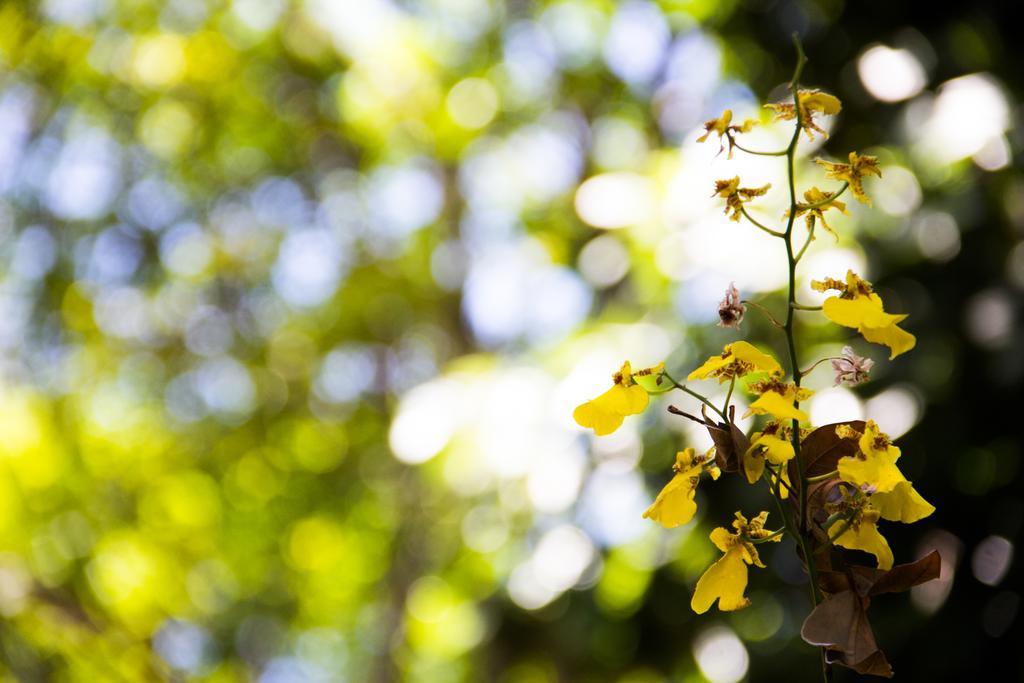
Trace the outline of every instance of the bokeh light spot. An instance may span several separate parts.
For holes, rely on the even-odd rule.
[[[886,102],[896,102],[908,99],[919,93],[926,84],[926,75],[923,67],[917,58],[911,51],[901,48],[892,48],[877,44],[870,47],[861,54],[857,62],[857,70],[861,81],[870,94],[879,100]]]

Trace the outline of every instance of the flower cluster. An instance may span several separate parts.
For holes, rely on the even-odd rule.
[[[731,283],[718,307],[720,327],[737,330],[750,305],[761,311],[785,336],[789,373],[772,353],[745,340],[733,340],[686,375],[686,382],[714,381],[729,388],[721,405],[669,376],[663,364],[634,373],[627,361],[614,376],[611,389],[576,408],[575,422],[601,436],[615,431],[627,416],[641,413],[649,404],[648,393],[662,394],[677,389],[700,402],[701,418],[672,405],[668,411],[705,426],[715,446],[700,455],[691,446],[676,453],[672,476],[642,516],[670,529],[686,524],[698,517],[697,488],[704,475],[715,481],[723,474],[739,474],[752,486],[764,484],[778,505],[780,527],[772,532],[765,527],[768,513],[764,511],[749,520],[738,510],[731,528],[715,527],[709,539],[723,553],[697,580],[691,602],[692,611],[703,614],[716,603],[723,612],[747,607],[748,566],[765,567],[756,546],[790,536],[795,541],[810,581],[814,607],[800,631],[806,642],[827,649],[826,666],[836,662],[862,673],[889,676],[893,671],[875,643],[865,611],[871,595],[907,589],[938,576],[939,559],[936,553],[909,564],[895,565],[895,555],[879,528],[882,521],[913,523],[935,511],[897,467],[901,451],[873,420],[855,420],[814,427],[802,406],[814,393],[801,383],[823,362],[831,361],[834,384],[858,385],[866,381],[875,363],[846,345],[838,357],[822,358],[804,370],[797,364],[796,317],[817,312],[840,327],[855,329],[865,341],[889,347],[891,360],[915,347],[916,338],[899,326],[908,315],[890,313],[870,283],[850,270],[845,277],[811,281],[813,290],[834,293],[817,306],[799,304],[795,299],[797,266],[814,237],[817,224],[834,235],[824,216],[829,209],[847,215],[846,204],[838,198],[848,189],[862,203],[870,204],[863,185],[864,176],[882,177],[875,157],[850,152],[847,165],[817,160],[829,178],[843,182],[837,189],[807,188],[800,203],[790,171],[790,202],[784,229],[771,229],[749,217],[743,204],[766,194],[771,187],[741,188],[739,177],[715,182],[715,195],[725,200],[726,215],[734,222],[746,217],[754,226],[784,241],[789,273],[788,305],[781,323],[764,304],[742,299],[736,285]],[[755,154],[786,156],[791,170],[801,131],[813,139],[815,133],[825,134],[816,117],[840,112],[841,101],[826,92],[798,89],[799,67],[793,81],[793,101],[768,105],[782,121],[797,121],[789,147],[780,152],[757,152],[735,144],[734,136],[749,130],[751,122],[733,126],[731,110],[706,123],[700,142],[717,132],[721,143]],[[732,399],[737,388],[751,395],[744,418],[752,417],[760,423],[748,434],[738,426]],[[808,233],[801,249],[794,248],[794,222],[802,216]],[[653,381],[637,382],[646,375]]]

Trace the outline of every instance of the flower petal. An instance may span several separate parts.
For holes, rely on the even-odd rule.
[[[723,552],[728,552],[732,545],[732,540],[734,537],[725,527],[717,527],[710,533],[710,538],[715,545]]]
[[[771,374],[782,374],[782,369],[779,363],[771,356],[762,352],[752,345],[744,341],[736,341],[725,348],[730,351],[733,357],[752,364],[758,370],[768,372]]]
[[[747,479],[750,484],[756,484],[763,475],[765,464],[765,460],[763,452],[755,446],[751,446],[742,456],[742,469]]]
[[[697,509],[694,499],[695,493],[694,477],[686,473],[679,473],[674,476],[658,495],[653,503],[643,514],[643,518],[649,518],[667,528],[673,528],[687,523],[692,519]]]
[[[640,385],[625,386],[620,384],[614,386],[596,400],[605,402],[609,409],[624,416],[638,414],[644,411],[648,405],[649,399],[647,392]]]
[[[809,416],[805,412],[793,406],[792,401],[774,391],[767,391],[751,404],[745,416],[752,414],[770,414],[780,419],[796,419],[800,421],[809,421]]]
[[[608,410],[607,405],[596,400],[592,400],[578,406],[574,411],[573,416],[576,423],[585,428],[592,428],[599,437],[613,433],[622,423],[624,419],[622,415]]]
[[[715,371],[723,367],[732,361],[732,357],[724,357],[721,355],[711,356],[702,366],[689,373],[687,380],[690,381],[700,379],[706,379],[712,375]]]
[[[878,314],[885,315],[880,304],[867,297],[859,297],[852,299],[844,299],[837,297],[829,297],[823,304],[823,313],[830,320],[845,327],[856,328],[860,327],[868,317],[877,327],[888,323]]]
[[[781,468],[782,477],[781,477],[783,484],[778,486],[780,498],[784,500],[788,498],[791,485],[788,470],[788,468]],[[769,476],[771,489],[775,491],[776,485],[776,480],[777,476],[773,470]]]
[[[877,493],[871,496],[871,502],[879,511],[882,517],[889,520],[907,523],[912,523],[930,515],[936,508],[926,501],[914,488],[911,482],[905,480],[896,485],[890,492]]]
[[[763,435],[756,441],[756,445],[763,447],[767,458],[772,464],[779,465],[784,464],[795,456],[795,452],[792,444],[789,440],[783,439],[773,435]]]
[[[876,328],[870,327],[863,327],[859,330],[866,341],[884,345],[889,347],[891,351],[890,360],[901,354],[914,348],[916,344],[916,337],[912,334],[895,325],[885,327]]]
[[[874,452],[861,457],[857,456],[846,456],[839,459],[837,469],[842,480],[860,487],[869,486],[880,492],[888,492],[893,490],[897,485],[906,480],[895,463],[895,458],[888,452],[884,453]],[[897,453],[899,449],[891,449]]]
[[[839,99],[832,95],[824,92],[817,91],[809,93],[805,96],[801,93],[800,100],[801,104],[809,109],[819,111],[827,115],[833,115],[838,113],[841,109],[841,103]]]
[[[849,528],[839,536],[832,540],[834,544],[850,549],[862,550],[876,557],[879,569],[890,570],[894,562],[894,556],[886,540],[879,532],[875,523],[862,520],[856,528]]]
[[[597,435],[602,436],[612,433],[622,424],[624,416],[638,414],[646,408],[649,402],[648,394],[641,386],[634,384],[628,387],[621,384],[615,384],[614,386],[596,398],[577,407],[573,414],[574,420],[582,427],[593,428]]]
[[[845,299],[837,297],[829,297],[823,304],[823,312],[827,318],[840,325],[858,329],[867,341],[888,346],[891,351],[891,359],[913,348],[917,342],[915,336],[896,326],[908,315],[885,313],[881,298],[874,292],[867,296],[858,296],[852,299]]]
[[[698,614],[706,613],[717,598],[719,610],[730,611],[741,609],[749,605],[749,600],[743,596],[748,580],[748,571],[743,559],[741,546],[735,546],[726,552],[724,556],[709,567],[698,581],[691,602],[691,608]]]

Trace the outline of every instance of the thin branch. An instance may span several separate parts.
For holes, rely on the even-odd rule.
[[[785,238],[785,233],[774,230],[764,225],[755,219],[746,211],[745,207],[740,206],[740,209],[743,216],[749,220],[752,224],[770,235],[780,238]]]
[[[797,60],[793,76],[789,85],[790,89],[795,92],[803,69],[807,61],[797,31],[792,34],[793,41],[797,54]],[[799,117],[799,113],[796,115]]]
[[[785,156],[788,150],[783,150],[775,152],[768,152],[749,149],[734,140],[730,134],[731,145],[749,154],[763,156]]]
[[[778,321],[768,309],[762,305],[756,302],[748,300],[741,300],[742,305],[743,304],[752,306],[758,309],[768,317],[773,325],[781,329],[784,329],[784,324]]]
[[[795,155],[803,125],[799,91],[799,81],[806,60],[798,33],[793,32],[793,42],[798,58],[790,85],[795,110],[796,124],[793,136],[787,149],[787,175],[790,193],[790,207],[785,236],[789,277],[787,318],[785,327],[794,382],[798,389],[801,384],[801,373],[794,339],[794,324],[797,260],[794,256],[792,236],[797,207],[795,177]],[[800,479],[799,514],[800,519],[798,540],[807,568],[810,581],[812,603],[815,607],[821,602],[822,596],[818,584],[817,569],[813,555],[808,552],[807,541],[809,534],[808,487],[806,473],[802,464],[799,420],[792,419],[792,442],[796,467]],[[824,648],[821,648],[821,657],[823,678],[828,683],[831,679],[831,667],[828,662]],[[800,401],[794,397],[793,406],[798,407]],[[781,482],[781,475],[776,480]]]
[[[671,382],[675,388],[679,389],[699,400],[704,404],[709,407],[717,413],[727,422],[729,421],[725,414],[707,398],[699,393],[678,382],[667,373],[663,371],[662,375]]]
[[[807,211],[822,207],[828,204],[836,199],[848,189],[850,183],[844,181],[841,187],[832,195],[827,198],[801,207],[802,211]]]
[[[826,199],[806,205],[801,207],[802,211],[811,211],[825,206],[836,199],[845,192],[849,186],[849,182],[844,182],[840,189],[831,196]],[[809,224],[809,228],[807,237],[802,247],[795,257],[796,262],[800,261],[814,238],[815,216],[811,214]]]
[[[790,494],[796,496],[797,494],[788,482],[783,479],[781,475],[781,471],[782,465],[780,465],[778,470],[773,469],[770,467],[766,467],[775,474],[776,477],[787,490]]]
[[[809,477],[805,480],[809,483],[816,483],[825,481],[837,475],[839,470],[833,470],[833,471],[820,475]]]
[[[822,363],[832,360],[841,360],[841,357],[828,357],[820,359],[806,369],[802,370],[801,373],[802,376],[806,376],[810,374],[814,369]]]
[[[736,377],[737,376],[733,375],[730,381],[729,387],[724,404],[723,412],[728,414],[731,399],[735,387]]]
[[[810,244],[814,239],[814,232],[816,225],[816,219],[814,215],[810,215],[808,222],[809,227],[806,239],[802,247],[796,255],[794,260],[799,263]]]
[[[806,60],[798,34],[794,33],[793,40],[797,55],[797,62],[790,85],[794,106],[796,126],[787,151],[787,176],[790,194],[790,205],[786,229],[784,233],[788,260],[788,298],[789,304],[785,328],[794,382],[799,389],[802,378],[795,345],[794,322],[796,283],[796,263],[792,241],[792,235],[797,209],[795,174],[795,156],[804,122],[800,105],[799,90],[799,80]],[[817,571],[813,556],[807,552],[805,537],[808,533],[808,516],[806,475],[802,464],[799,420],[792,419],[792,442],[797,471],[800,479],[799,496],[799,533],[797,537],[806,562],[811,585],[812,603],[816,606],[822,599],[817,582]],[[798,407],[799,401],[794,398],[794,407]],[[781,475],[776,479],[781,482]]]
[[[830,532],[828,533],[829,543],[834,545],[834,541],[840,537],[850,529],[853,523],[852,518],[850,519],[845,519],[842,526],[838,528],[840,529],[834,536]]]
[[[673,405],[669,405],[667,409],[669,413],[684,417],[704,426],[708,426],[704,420],[682,410]]]
[[[744,536],[743,540],[756,545],[772,541],[787,531],[784,527],[771,533],[767,536],[754,539]]]

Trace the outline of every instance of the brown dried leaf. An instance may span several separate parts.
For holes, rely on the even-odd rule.
[[[878,650],[864,660],[851,664],[843,660],[841,655],[836,658],[835,662],[848,667],[859,673],[864,674],[888,678],[893,678],[893,671],[882,650]]]
[[[850,439],[843,439],[836,435],[836,426],[847,425],[863,433],[866,422],[857,420],[830,424],[820,427],[811,432],[801,443],[801,460],[808,477],[823,475],[836,469],[838,461],[841,457],[853,455],[858,449],[857,441]]]
[[[890,571],[856,565],[851,565],[848,572],[827,571],[819,573],[819,586],[828,593],[836,593],[846,590],[853,590],[863,597],[869,597],[887,593],[894,593],[907,591],[912,587],[940,577],[941,558],[938,552],[934,551],[912,563],[895,565]]]
[[[706,409],[703,410],[704,423],[716,447],[715,464],[724,472],[736,472],[739,468],[740,456],[749,446],[749,441],[746,436],[735,424],[735,406],[730,406],[730,423],[716,423],[707,416]]]
[[[828,544],[827,535],[820,529],[820,525],[824,523],[829,516],[825,506],[833,489],[841,483],[838,478],[831,478],[822,482],[812,483],[808,485],[808,507],[810,519],[817,524],[812,524],[812,530],[816,535],[816,542]]]
[[[897,565],[887,572],[869,568],[857,568],[866,575],[883,574],[874,580],[869,595],[876,595],[887,593],[903,592],[915,586],[940,577],[941,558],[938,552],[933,550],[930,554],[911,563]]]
[[[892,677],[892,670],[876,642],[866,615],[868,600],[849,590],[843,590],[819,603],[803,623],[801,637],[809,644],[826,648],[828,652],[828,660],[848,667],[856,671],[886,677]]]
[[[828,594],[837,594],[846,591],[853,590],[850,580],[850,576],[843,572],[830,570],[824,571],[819,570],[817,574],[818,578],[818,584],[822,591]]]

